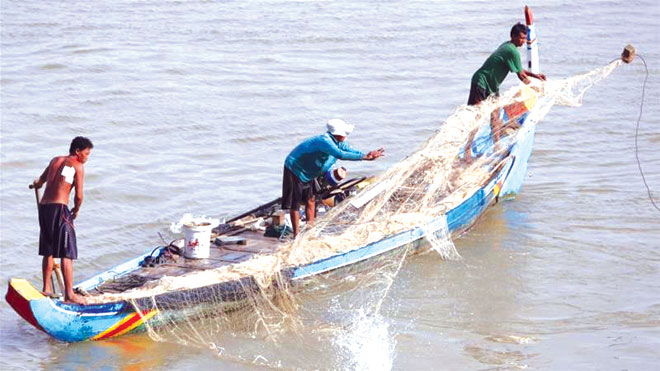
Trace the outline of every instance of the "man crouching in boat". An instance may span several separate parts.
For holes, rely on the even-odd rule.
[[[315,215],[315,196],[319,189],[315,179],[326,172],[338,159],[356,161],[377,159],[385,153],[383,148],[372,151],[366,154],[351,147],[344,141],[353,129],[353,125],[347,123],[340,119],[332,119],[327,122],[327,132],[307,139],[294,148],[285,160],[283,175],[282,198],[282,209],[289,209],[293,228],[294,238],[299,232],[299,223],[300,217],[299,208],[301,204],[305,205],[307,223],[313,226]]]
[[[90,155],[93,144],[89,139],[80,136],[73,139],[71,143],[68,156],[62,156],[54,157],[39,178],[33,182],[33,187],[39,189],[43,184],[47,183],[43,196],[39,204],[39,218],[40,230],[39,255],[43,256],[42,264],[43,282],[43,292],[48,295],[53,293],[51,277],[55,258],[61,258],[61,265],[63,270],[65,289],[65,300],[73,303],[85,304],[85,299],[73,292],[73,260],[77,259],[77,245],[73,221],[77,216],[83,201],[84,165]],[[75,188],[74,207],[70,212],[68,208],[69,196],[72,188]]]

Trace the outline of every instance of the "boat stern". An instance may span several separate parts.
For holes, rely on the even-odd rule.
[[[8,304],[24,319],[38,329],[45,332],[45,331],[37,321],[31,307],[30,302],[37,300],[49,300],[44,295],[25,279],[11,278],[8,285],[8,290],[5,298]]]
[[[38,329],[61,341],[74,342],[105,339],[126,334],[140,329],[144,323],[157,314],[158,310],[154,308],[147,309],[141,312],[136,312],[132,306],[125,301],[102,304],[81,305],[52,299],[44,295],[25,279],[12,278],[9,282],[9,287],[5,298],[11,307],[24,319]]]

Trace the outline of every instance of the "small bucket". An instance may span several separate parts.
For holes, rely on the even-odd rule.
[[[211,223],[204,222],[204,223],[183,224],[184,238],[184,254],[185,258],[198,259],[204,259],[209,257],[210,251],[210,243],[212,227]]]

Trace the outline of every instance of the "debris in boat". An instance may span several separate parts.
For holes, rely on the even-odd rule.
[[[214,242],[216,246],[217,245],[220,246],[237,244],[240,245],[246,245],[247,243],[247,239],[243,237],[231,236],[227,236],[229,237],[217,237]]]
[[[181,248],[174,244],[178,241],[174,240],[167,247],[162,250],[160,246],[153,250],[152,253],[144,258],[144,260],[139,264],[144,267],[154,267],[159,264],[170,262],[176,262],[181,254]],[[160,250],[159,251],[158,255],[154,257],[153,255],[156,250]]]
[[[276,226],[282,226],[286,224],[286,215],[284,211],[280,210],[272,214],[271,217],[271,225]]]
[[[287,236],[291,235],[294,231],[287,225],[272,225],[268,227],[267,227],[264,233],[264,236],[268,237],[272,237],[280,239]]]
[[[96,291],[103,294],[110,293],[119,293],[124,292],[131,289],[136,288],[143,286],[146,282],[150,281],[150,277],[137,274],[128,274],[123,276],[118,277],[112,280],[105,281],[102,285],[98,286],[95,290]]]

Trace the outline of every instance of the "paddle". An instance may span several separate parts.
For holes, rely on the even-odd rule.
[[[55,275],[60,292],[64,295],[65,289],[63,277],[59,264],[55,263],[53,265],[53,272]],[[40,197],[39,188],[35,187],[33,183],[29,185],[29,189],[34,189],[37,207],[37,211],[39,212]],[[51,276],[53,290],[55,285],[54,281]]]
[[[262,205],[255,208],[249,211],[232,218],[224,223],[226,224],[231,223],[235,221],[243,218],[252,214],[255,214],[256,217],[265,215],[267,210],[281,202],[281,197],[278,198]]]

